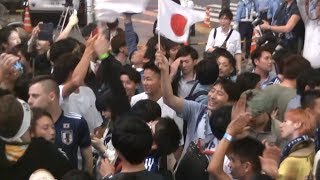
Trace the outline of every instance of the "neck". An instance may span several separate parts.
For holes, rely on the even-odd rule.
[[[230,30],[230,26],[225,26],[227,27],[220,27],[222,28],[222,32],[226,33]]]
[[[47,110],[50,114],[52,117],[54,123],[57,122],[57,121],[61,115],[62,111],[62,110],[58,104],[57,106],[48,108]]]
[[[143,162],[139,164],[135,165],[133,165],[126,161],[123,161],[122,164],[122,168],[121,172],[129,173],[132,172],[137,172],[145,170],[145,167]]]
[[[127,56],[123,53],[119,52],[116,56],[115,58],[123,65],[124,65],[127,58]]]
[[[282,86],[292,88],[296,88],[296,80],[294,79],[290,79],[284,78],[282,82],[279,84]]]
[[[260,75],[261,79],[261,81],[262,81],[268,78],[269,72],[261,70],[260,68],[255,68],[255,71],[254,72],[259,75]]]
[[[302,136],[297,132],[295,132],[291,135],[290,140],[290,141],[299,137],[300,136]]]
[[[134,68],[143,68],[143,64],[133,64]]]
[[[193,71],[187,74],[183,74],[182,78],[187,81],[190,81],[194,79],[194,72]]]
[[[153,94],[148,94],[148,99],[149,99],[156,102],[162,97],[162,93],[160,89],[159,91]]]

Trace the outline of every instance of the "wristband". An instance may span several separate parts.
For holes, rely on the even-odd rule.
[[[269,25],[269,30],[271,30],[271,25]]]
[[[109,57],[109,54],[110,53],[106,52],[102,54],[98,57],[99,60],[103,60]]]
[[[111,173],[103,177],[103,180],[109,179],[113,178],[113,174]]]
[[[223,137],[225,139],[229,141],[230,143],[233,139],[233,138],[230,134],[226,133],[225,133]]]

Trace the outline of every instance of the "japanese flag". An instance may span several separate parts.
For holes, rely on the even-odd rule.
[[[175,3],[171,0],[159,0],[158,24],[157,26],[158,32],[162,35],[175,42],[181,43],[187,41],[189,34],[189,30],[191,25],[195,24],[197,22],[203,21],[205,17],[205,13],[203,12],[197,11],[184,7],[180,6],[180,5]]]

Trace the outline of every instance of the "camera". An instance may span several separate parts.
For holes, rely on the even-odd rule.
[[[257,17],[252,23],[253,26],[255,27],[259,25],[263,24],[263,22],[261,18],[259,17]]]

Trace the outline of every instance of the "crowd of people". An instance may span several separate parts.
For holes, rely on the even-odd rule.
[[[40,22],[29,35],[18,25],[4,26],[0,32],[0,179],[32,179],[92,180],[173,179],[179,180],[232,179],[254,180],[267,179],[319,179],[320,139],[319,121],[320,117],[320,63],[320,37],[320,0],[270,0],[266,1],[240,0],[233,26],[233,12],[229,9],[222,9],[219,15],[219,26],[210,31],[205,49],[201,53],[189,45],[180,44],[161,36],[154,30],[154,36],[142,45],[133,27],[132,14],[123,14],[124,29],[119,28],[119,21],[97,24],[87,24],[81,31],[84,43],[69,36],[78,19],[76,15],[71,15],[66,26],[60,34],[54,36],[53,24]],[[257,16],[263,19],[260,29],[267,38],[252,51],[248,47],[255,28],[252,23]],[[243,66],[243,59],[249,59],[253,67]]]

